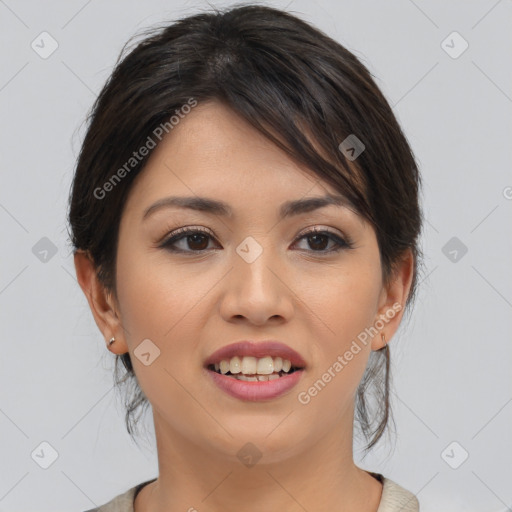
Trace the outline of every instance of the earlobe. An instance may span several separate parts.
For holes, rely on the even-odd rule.
[[[117,338],[116,348],[122,353],[127,351],[122,334],[123,332],[119,316],[116,310],[110,295],[98,278],[97,274],[97,270],[92,258],[87,251],[75,251],[74,260],[77,277],[78,282],[87,299],[95,321],[103,336],[107,341],[113,337]]]

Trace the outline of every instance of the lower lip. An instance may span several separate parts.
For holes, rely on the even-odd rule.
[[[242,400],[251,401],[261,401],[273,399],[283,395],[292,389],[298,383],[302,376],[304,370],[297,370],[292,373],[273,380],[263,381],[244,381],[215,372],[211,370],[206,370],[213,380],[213,381],[221,390],[234,397]]]

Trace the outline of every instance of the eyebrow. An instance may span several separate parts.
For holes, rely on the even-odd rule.
[[[224,202],[205,197],[193,196],[171,196],[160,199],[147,208],[144,212],[142,220],[146,219],[152,214],[161,209],[177,207],[228,217],[232,216],[233,212],[230,206]],[[339,207],[354,208],[346,197],[341,195],[328,194],[324,196],[314,197],[288,201],[282,204],[279,211],[279,218],[281,219],[310,212],[328,206],[333,205]]]

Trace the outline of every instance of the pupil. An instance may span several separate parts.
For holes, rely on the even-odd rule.
[[[325,235],[310,235],[312,236],[308,237],[311,242],[311,239],[318,241],[319,238],[324,240],[324,243],[327,238]],[[325,242],[324,244],[320,243],[320,249],[324,249],[325,247]],[[316,246],[315,245],[315,242],[313,242],[312,247]],[[317,246],[316,248],[318,248]]]
[[[197,250],[205,248],[204,243],[206,236],[202,234],[194,234],[188,236],[190,243],[190,239],[196,239],[188,246],[193,246],[195,242],[196,242],[202,238],[203,238],[203,244],[202,247],[200,241],[199,243],[199,247],[190,247]]]

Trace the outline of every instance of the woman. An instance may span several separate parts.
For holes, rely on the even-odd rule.
[[[359,468],[353,461],[353,425],[359,426],[370,448],[382,437],[389,419],[389,345],[414,295],[418,271],[421,213],[418,200],[420,178],[414,156],[389,106],[365,67],[345,48],[298,18],[274,8],[248,6],[190,16],[148,35],[120,61],[96,101],[79,157],[71,193],[69,217],[78,280],[109,350],[124,363],[126,380],[137,390],[126,414],[128,432],[132,413],[140,405],[152,406],[159,462],[159,477],[138,484],[95,510],[144,512],[244,510],[402,512],[419,510],[416,497],[391,479]],[[370,392],[378,409],[372,412]]]

